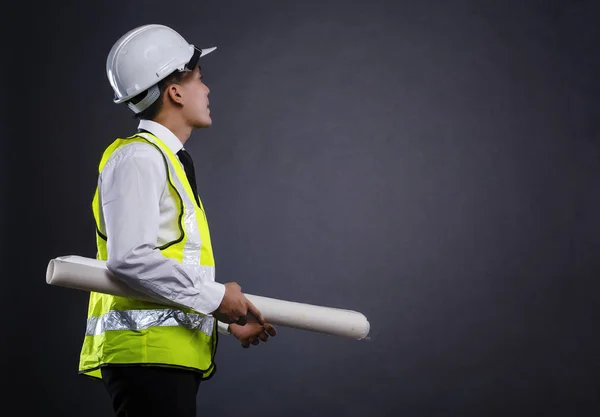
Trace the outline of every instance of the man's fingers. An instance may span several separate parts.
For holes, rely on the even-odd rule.
[[[264,327],[265,331],[271,336],[276,336],[277,332],[275,328],[270,324],[266,323]]]
[[[259,343],[259,339],[257,337],[254,337],[250,338],[250,343],[253,345],[258,345]]]
[[[236,322],[236,324],[243,326],[246,325],[247,321],[247,316],[241,316]]]
[[[265,331],[261,331],[259,335],[260,340],[264,342],[267,342],[268,338],[269,337]]]
[[[245,348],[249,348],[249,341],[247,340],[245,340],[241,342],[242,347]]]

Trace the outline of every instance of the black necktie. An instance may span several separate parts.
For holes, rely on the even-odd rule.
[[[194,193],[194,197],[199,208],[200,206],[198,195],[194,166],[193,161],[189,153],[183,148],[182,148],[177,154],[184,167],[189,183]]]

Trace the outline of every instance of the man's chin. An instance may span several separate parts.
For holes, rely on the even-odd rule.
[[[212,121],[209,117],[208,119],[200,121],[193,127],[198,128],[207,128],[211,126],[212,126]]]

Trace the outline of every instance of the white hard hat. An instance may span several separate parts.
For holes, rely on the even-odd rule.
[[[192,71],[197,64],[198,59],[213,51],[217,48],[199,49],[185,40],[179,33],[164,25],[150,24],[133,29],[121,37],[113,46],[108,55],[106,65],[107,77],[115,93],[114,103],[122,103],[149,89],[147,96],[135,104],[128,102],[129,106],[136,114],[149,107],[159,96],[159,90],[156,84],[175,71]]]

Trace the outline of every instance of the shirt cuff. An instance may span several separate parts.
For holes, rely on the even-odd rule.
[[[225,293],[225,285],[214,281],[204,281],[202,287],[202,297],[198,297],[198,299],[194,306],[194,310],[202,314],[208,315],[217,310],[221,303]]]
[[[229,327],[229,324],[221,322],[222,321],[217,321],[217,324],[219,333],[229,335],[231,334]]]

